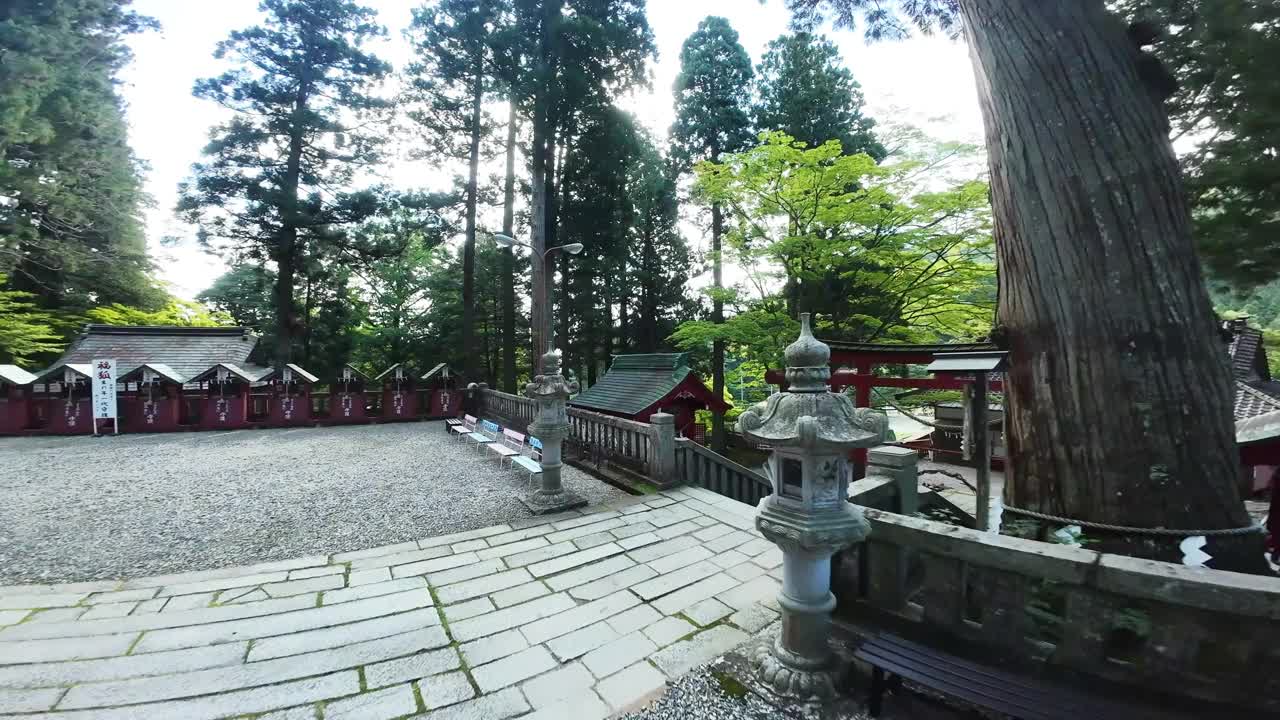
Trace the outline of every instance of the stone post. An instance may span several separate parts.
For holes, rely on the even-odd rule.
[[[894,479],[897,500],[895,512],[904,515],[914,515],[919,509],[918,480],[918,455],[914,450],[895,446],[880,446],[870,450],[868,455],[869,475],[874,474]]]
[[[649,422],[654,428],[651,447],[650,481],[661,487],[668,487],[676,483],[675,448],[675,435],[674,416],[664,412],[659,412],[652,415]]]
[[[560,370],[560,352],[550,347],[540,360],[543,373],[526,386],[526,395],[537,403],[537,413],[528,430],[543,443],[541,465],[540,488],[520,498],[522,502],[533,514],[547,514],[561,512],[587,505],[586,500],[563,488],[561,477],[563,440],[569,436],[571,429],[568,419],[566,400],[579,389],[576,381],[566,381]]]
[[[804,702],[820,701],[834,696],[841,670],[829,645],[830,617],[836,602],[831,590],[831,555],[865,538],[871,530],[860,509],[846,500],[852,470],[847,456],[851,450],[882,444],[887,434],[887,417],[869,408],[856,408],[848,396],[829,391],[830,349],[811,335],[808,313],[801,315],[801,336],[785,350],[787,391],[777,393],[743,413],[738,422],[746,437],[774,447],[766,468],[774,493],[761,500],[755,524],[761,533],[783,550],[783,586],[778,598],[782,613],[782,633],[774,642],[755,648],[748,653],[761,679],[772,692]]]

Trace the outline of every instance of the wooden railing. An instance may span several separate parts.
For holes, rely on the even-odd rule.
[[[686,438],[676,438],[675,443],[675,470],[677,480],[702,487],[735,500],[754,506],[763,498],[772,492],[770,483],[764,476]]]
[[[603,460],[632,470],[645,476],[649,475],[653,449],[653,425],[570,407],[568,413],[571,430],[570,438],[591,454],[590,458],[598,464]]]
[[[1254,707],[1269,715],[1280,709],[1280,579],[1197,568],[1003,536],[867,508],[872,531],[868,539],[839,555],[834,580],[841,614],[857,622],[886,627],[926,643],[946,642],[1021,665],[1047,664],[1046,672],[1072,672],[1159,691]]]

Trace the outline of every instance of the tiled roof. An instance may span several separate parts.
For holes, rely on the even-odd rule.
[[[391,376],[394,371],[398,368],[403,368],[405,379],[413,380],[415,376],[414,370],[404,363],[395,363],[380,374],[376,376],[375,380],[380,381]]]
[[[290,369],[293,373],[309,383],[315,383],[319,381],[318,377],[309,372],[297,365],[289,362],[286,367]],[[264,381],[273,380],[282,373],[278,370],[271,369],[266,372],[259,375],[257,380]]]
[[[355,381],[366,382],[370,379],[368,375],[353,365],[349,364],[344,364],[343,369],[350,370],[353,376],[352,380]],[[340,370],[338,379],[342,380],[342,373]]]
[[[15,365],[9,364],[0,364],[0,381],[14,385],[26,385],[35,381],[36,376]]]
[[[638,414],[663,398],[691,373],[685,353],[616,355],[609,370],[597,383],[570,400],[571,405],[627,415]]]
[[[215,378],[219,367],[225,368],[230,373],[249,383],[256,382],[260,376],[271,371],[262,368],[246,369],[231,363],[216,363],[216,364],[195,376],[190,378],[188,382],[200,382]]]
[[[1239,421],[1272,412],[1280,411],[1280,383],[1259,381],[1249,382],[1238,380],[1235,383],[1234,420]]]
[[[141,379],[144,370],[149,369],[160,375],[162,377],[174,383],[182,384],[186,382],[186,377],[176,371],[166,364],[160,363],[145,363],[130,371],[119,376],[119,381],[130,382]]]
[[[59,362],[42,372],[37,374],[35,382],[61,382],[64,375],[63,371],[66,367],[87,380],[92,378],[92,366],[88,363],[77,363]]]
[[[1247,445],[1272,441],[1280,436],[1280,411],[1275,411],[1236,421],[1236,440],[1239,445]]]
[[[449,376],[449,368],[447,364],[442,362],[435,366],[421,377],[420,379],[424,381],[429,380],[439,373],[443,373],[443,377],[448,378]]]
[[[1228,347],[1228,355],[1230,359],[1234,376],[1239,380],[1248,381],[1271,381],[1262,331],[1248,326],[1248,316],[1222,321],[1221,328],[1224,333],[1229,336]]]
[[[57,363],[87,363],[100,358],[114,359],[121,374],[127,373],[145,363],[166,365],[179,375],[189,377],[202,373],[218,363],[233,364],[250,374],[260,374],[262,369],[248,362],[258,342],[258,337],[245,328],[204,328],[161,326],[151,327],[90,324],[65,352]]]

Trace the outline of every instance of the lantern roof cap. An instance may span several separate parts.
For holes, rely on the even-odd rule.
[[[829,346],[816,338],[811,330],[809,313],[801,313],[800,318],[801,327],[799,337],[785,349],[786,368],[785,375],[791,392],[827,392],[831,373],[829,365],[831,354]]]
[[[884,414],[867,408],[856,408],[849,396],[831,392],[828,386],[830,349],[812,335],[809,313],[801,314],[800,337],[786,349],[788,390],[775,393],[766,400],[747,409],[739,418],[739,429],[750,439],[777,447],[799,447],[828,452],[841,452],[849,449],[869,447],[882,443],[887,435],[888,421]]]

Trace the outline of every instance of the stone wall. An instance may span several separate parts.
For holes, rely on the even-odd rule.
[[[837,557],[833,582],[842,618],[882,629],[889,629],[924,642],[957,648],[1009,662],[1030,671],[1040,668],[1058,675],[1097,677],[1131,686],[1280,712],[1280,579],[1196,568],[1002,536],[873,509],[865,510],[873,529],[869,540]]]

